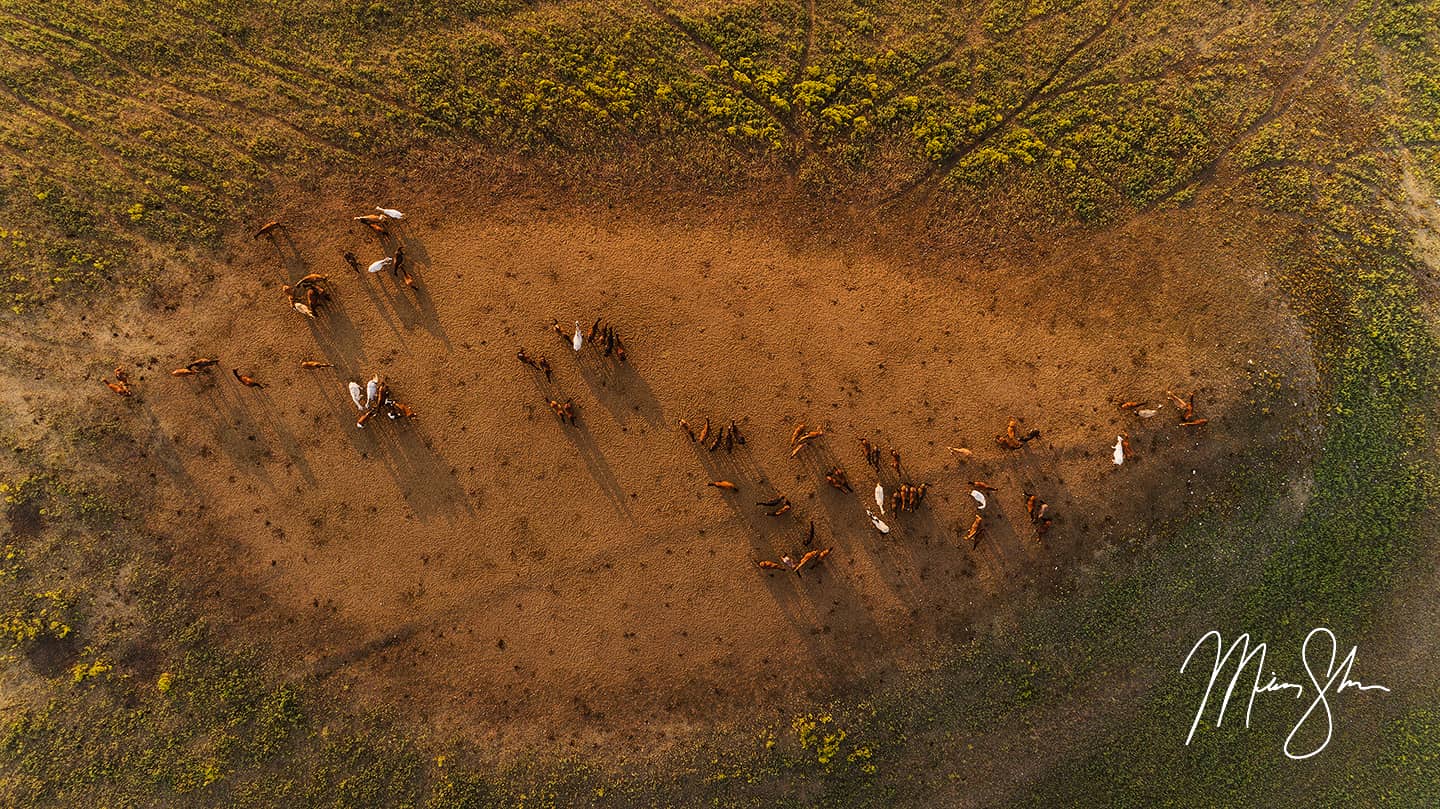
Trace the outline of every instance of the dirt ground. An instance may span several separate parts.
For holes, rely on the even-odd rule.
[[[416,294],[386,275],[355,275],[339,258],[348,248],[369,264],[382,248],[347,219],[369,205],[295,204],[278,239],[239,244],[229,269],[182,304],[135,327],[138,396],[104,406],[131,409],[153,429],[146,457],[164,467],[157,485],[176,500],[151,526],[174,540],[176,570],[201,578],[233,635],[272,638],[295,651],[287,669],[342,680],[365,699],[408,706],[435,725],[505,750],[618,742],[643,750],[722,722],[778,712],[881,682],[994,619],[1021,588],[1046,588],[1115,538],[1177,514],[1237,445],[1267,429],[1246,404],[1248,360],[1314,384],[1304,337],[1269,288],[1253,227],[1198,208],[1143,216],[1120,228],[1026,247],[985,261],[934,254],[904,260],[837,240],[803,245],[705,212],[656,224],[614,213],[476,209],[391,199],[410,216],[397,230],[422,291]],[[889,518],[892,534],[880,537],[864,515],[877,479],[859,451],[858,436],[900,451],[906,480],[931,484],[919,511]],[[358,428],[344,383],[382,373],[419,418]],[[617,327],[631,355],[628,366],[564,345],[548,327],[599,318]],[[313,323],[290,311],[278,287],[308,272],[328,273],[335,299]],[[1172,404],[1148,421],[1118,410],[1119,400],[1163,403],[1166,389],[1193,391],[1205,428],[1180,428]],[[758,571],[754,560],[799,551],[812,519],[818,547],[834,547],[831,557],[802,576]],[[748,441],[732,454],[698,449],[676,425],[735,419]],[[995,484],[979,548],[959,541],[975,512],[966,480]],[[1043,434],[1022,451],[1003,451],[993,440],[1012,415]],[[1025,515],[1024,491],[1051,502],[1056,525],[1040,542]],[[167,372],[199,355],[223,359],[213,378],[171,378]],[[791,460],[788,439],[800,420],[828,434]],[[561,426],[545,403],[574,396],[579,426]],[[515,360],[518,348],[550,358],[553,383]],[[1116,470],[1109,447],[1127,430],[1136,457]],[[826,486],[824,472],[837,463],[849,473],[853,495]],[[775,518],[754,504],[782,492],[795,510]],[[237,385],[231,367],[268,384],[263,391]],[[972,447],[975,459],[962,465],[946,446]],[[722,477],[740,485],[733,494],[704,485]],[[333,362],[335,369],[300,370],[305,359]],[[898,480],[887,462],[878,478],[889,490]]]

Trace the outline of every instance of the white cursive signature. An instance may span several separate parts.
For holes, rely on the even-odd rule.
[[[1306,636],[1301,651],[1301,659],[1315,691],[1315,697],[1285,740],[1283,750],[1286,756],[1294,760],[1303,760],[1317,755],[1328,745],[1333,734],[1334,720],[1328,696],[1333,691],[1336,696],[1349,687],[1361,691],[1377,690],[1389,692],[1387,687],[1380,685],[1365,685],[1349,677],[1357,654],[1357,647],[1353,646],[1337,667],[1336,658],[1339,651],[1337,637],[1326,627],[1316,627]],[[1212,630],[1201,637],[1191,649],[1180,669],[1183,674],[1198,650],[1212,638],[1215,643],[1215,662],[1185,743],[1189,745],[1204,714],[1215,686],[1232,655],[1239,649],[1240,655],[1215,718],[1215,727],[1221,726],[1240,677],[1253,658],[1258,658],[1246,708],[1245,727],[1249,727],[1255,697],[1259,694],[1293,689],[1296,700],[1304,695],[1305,687],[1300,684],[1280,681],[1273,671],[1267,683],[1261,684],[1267,647],[1266,643],[1260,643],[1251,650],[1249,633],[1242,634],[1225,650],[1220,631]],[[1318,709],[1323,709],[1325,725],[1324,740],[1312,750],[1299,755],[1292,751],[1292,742]],[[1319,635],[1329,643],[1329,657],[1322,677],[1317,675],[1310,658],[1311,645]]]

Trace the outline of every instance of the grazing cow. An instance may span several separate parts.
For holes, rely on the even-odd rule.
[[[818,563],[825,559],[833,549],[828,547],[823,549],[818,549],[810,551],[804,554],[795,566],[794,571],[797,575],[808,565],[814,563]]]
[[[242,374],[236,369],[232,369],[232,374],[236,380],[246,387],[262,389],[267,386],[259,382],[249,376]]]
[[[1195,413],[1194,400],[1195,396],[1193,392],[1183,399],[1173,392],[1167,391],[1167,395],[1181,410],[1179,420],[1183,426],[1199,426],[1208,423],[1208,419],[1198,418]]]
[[[880,449],[872,444],[867,438],[861,437],[859,440],[865,455],[866,462],[878,473],[880,465]]]
[[[983,518],[980,514],[976,514],[970,526],[963,539],[972,542],[972,549],[978,546],[984,522]]]
[[[794,458],[803,449],[811,444],[816,439],[827,434],[823,427],[800,436],[793,442],[793,447],[789,457]]]
[[[1007,423],[1006,434],[995,437],[997,444],[1003,448],[1008,449],[1019,449],[1023,444],[1018,435],[1018,423],[1014,418],[1010,418]]]
[[[875,515],[868,509],[866,509],[866,513],[876,530],[885,535],[890,532],[890,528],[885,522]]]
[[[781,516],[790,512],[793,508],[793,506],[789,499],[782,496],[778,504],[778,508],[772,511],[767,512],[768,516]]]

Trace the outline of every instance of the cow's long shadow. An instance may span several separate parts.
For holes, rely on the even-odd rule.
[[[839,639],[829,633],[835,624],[875,639],[880,637],[878,625],[846,577],[829,568],[846,562],[857,542],[843,535],[829,536],[829,526],[812,515],[812,498],[794,486],[777,487],[775,479],[757,461],[748,444],[736,445],[729,452],[722,446],[712,450],[709,442],[694,441],[691,446],[698,462],[710,480],[728,480],[740,487],[734,491],[716,489],[715,496],[723,498],[750,543],[752,566],[760,559],[776,560],[783,554],[795,559],[807,551],[829,547],[833,550],[826,560],[797,574],[786,571],[764,571],[755,566],[755,574],[764,576],[772,597],[791,623],[797,640],[804,645],[820,674],[819,692],[828,692],[839,686],[853,683],[862,663],[849,653],[854,638]],[[783,515],[771,516],[778,506],[759,504],[783,495],[789,499],[792,509]],[[807,544],[811,522],[816,528],[816,537]],[[728,419],[718,425],[712,422],[713,431],[728,423]]]
[[[322,352],[324,360],[349,373],[358,373],[370,361],[365,351],[363,339],[349,316],[343,300],[332,292],[332,298],[324,303],[321,310],[314,319],[306,318],[315,342]]]
[[[342,367],[350,368],[366,362],[362,339],[346,310],[343,295],[353,284],[336,282],[336,278],[347,278],[355,273],[339,274],[344,263],[336,262],[336,268],[325,270],[332,280],[324,285],[330,297],[320,304],[313,319],[296,313],[296,320],[307,320],[314,338],[328,361]],[[310,266],[288,232],[282,229],[272,235],[271,242],[279,260],[279,280],[285,284],[293,284],[310,272]]]
[[[625,493],[611,467],[586,427],[586,418],[584,414],[577,412],[575,425],[560,425],[566,437],[578,452],[592,478],[597,483],[607,499],[620,515],[632,524],[635,520]]]
[[[179,486],[181,491],[196,492],[196,484],[174,442],[166,432],[158,416],[148,402],[144,406],[144,411],[148,425],[149,440],[144,446],[144,457],[153,457]]]
[[[650,425],[658,426],[664,422],[663,409],[649,386],[629,362],[620,362],[613,356],[605,357],[598,346],[587,345],[577,354],[572,351],[567,352],[574,356],[581,374],[597,401],[607,408],[617,423],[624,425],[632,414],[637,414]]]
[[[1054,522],[1045,536],[1039,534],[1027,511],[1019,511],[1016,517],[1018,542],[1028,558],[1034,563],[1049,554],[1056,541],[1079,545],[1083,542],[1082,531],[1065,530],[1072,527],[1087,527],[1084,520],[1074,520],[1071,512],[1074,505],[1073,489],[1055,470],[1061,468],[1061,456],[1050,444],[1037,446],[1033,443],[1009,459],[1009,470],[1022,499],[1025,493],[1033,493],[1050,506],[1047,514]],[[1050,570],[1046,565],[1033,564],[1032,569],[1039,571]],[[1145,497],[1153,497],[1153,493],[1147,492]],[[1056,537],[1069,537],[1058,541]]]
[[[816,694],[832,694],[839,687],[853,686],[870,663],[852,652],[856,647],[878,642],[884,635],[868,604],[849,576],[842,573],[841,566],[853,567],[862,556],[875,554],[867,534],[875,533],[852,497],[835,489],[803,494],[794,489],[790,496],[796,505],[796,527],[782,536],[780,550],[795,557],[805,552],[829,548],[831,553],[824,561],[797,574],[779,571],[766,571],[767,585],[777,604],[790,621],[819,673]],[[859,514],[859,520],[835,520],[833,500],[848,499],[849,509]],[[813,540],[808,528],[814,527]]]
[[[729,481],[738,487],[733,491],[715,487],[708,487],[729,506],[737,522],[743,527],[751,548],[752,559],[777,559],[780,554],[793,551],[787,537],[796,534],[798,516],[794,511],[773,517],[770,513],[780,507],[757,505],[762,501],[772,500],[782,493],[764,469],[759,465],[747,444],[736,444],[728,451],[722,447],[710,448],[723,425],[714,423],[703,441],[698,439],[690,445],[709,482]]]
[[[404,247],[409,268],[418,288],[409,290],[415,298],[413,313],[414,322],[422,326],[443,344],[447,352],[452,349],[451,342],[442,324],[431,293],[431,288],[440,279],[437,273],[431,273],[433,262],[424,240],[410,234],[406,228],[400,227],[395,235],[397,242]]]
[[[552,380],[547,380],[543,372],[530,368],[532,380],[537,392],[537,409],[542,406],[546,409],[539,417],[551,419],[562,432],[585,464],[588,472],[605,497],[622,517],[629,522],[636,522],[627,495],[609,463],[599,448],[586,426],[586,415],[580,407],[575,408],[576,424],[567,424],[549,410],[548,401],[552,399],[563,401],[569,398],[561,394]]]
[[[293,433],[286,427],[283,419],[277,418],[267,397],[255,411],[255,420],[268,428],[268,432],[274,435],[281,449],[288,459],[286,463],[287,469],[293,466],[298,472],[305,483],[313,487],[317,480],[305,456],[303,448]]]
[[[327,395],[333,411],[341,415],[341,424],[350,421],[349,439],[356,452],[380,462],[391,476],[410,508],[421,521],[444,518],[452,521],[474,517],[476,512],[459,480],[458,473],[435,448],[433,440],[424,429],[423,414],[415,419],[391,419],[380,413],[369,419],[363,428],[353,427],[358,414],[346,391],[334,388]]]
[[[280,280],[290,285],[308,273],[307,264],[305,260],[288,229],[282,226],[265,237],[269,239],[279,262]]]
[[[413,299],[413,292],[398,278],[387,271],[371,275],[372,286],[376,297],[387,310],[392,313],[402,326],[407,330],[420,323],[420,311]]]
[[[447,352],[451,350],[452,344],[441,322],[430,291],[430,276],[431,260],[422,240],[406,234],[403,227],[392,225],[392,231],[378,238],[366,233],[368,241],[377,241],[384,256],[395,257],[398,248],[404,247],[405,269],[415,283],[414,288],[404,284],[400,274],[390,271],[371,273],[362,268],[356,280],[393,333],[403,341],[407,332],[418,325],[441,341]],[[369,261],[362,260],[363,267],[368,267]]]
[[[891,530],[887,536],[871,531],[859,532],[864,550],[874,559],[880,579],[901,602],[918,612],[938,600],[954,601],[953,587],[978,587],[977,596],[992,597],[1000,588],[999,581],[1025,570],[1044,549],[1036,542],[1018,490],[1025,487],[1006,475],[996,479],[989,467],[975,466],[962,469],[962,477],[995,479],[1004,492],[990,494],[984,511],[976,510],[967,481],[954,481],[955,474],[902,461],[898,475],[891,463],[886,446],[879,469],[872,467],[856,452],[858,463],[847,470],[855,497],[830,489],[822,501],[832,521],[849,525],[869,523],[864,510],[878,511],[872,493],[877,482],[884,486],[886,510],[883,518]],[[902,481],[911,485],[928,484],[926,497],[917,508],[896,513],[892,497]],[[845,467],[828,454],[825,444],[816,444],[806,467],[819,482],[833,466]],[[978,544],[963,539],[975,513],[985,516]],[[1013,520],[1008,512],[1014,503],[1022,504],[1021,517]]]
[[[374,273],[367,272],[369,265],[381,257],[393,257],[396,246],[402,244],[401,238],[394,231],[383,234],[376,234],[364,226],[358,225],[350,231],[361,244],[352,251],[356,253],[360,266],[358,272],[352,270],[344,276],[364,291],[374,310],[378,312],[392,332],[403,344],[405,337],[407,316],[410,321],[416,320],[418,311],[408,300],[408,292],[393,274],[385,271]]]
[[[363,290],[373,309],[379,313],[385,324],[400,343],[404,345],[406,336],[402,321],[398,319],[396,313],[392,311],[389,301],[393,299],[393,295],[382,295],[382,285],[386,283],[383,279],[379,280],[373,279],[370,273],[362,271],[361,277],[356,280],[357,285]],[[384,275],[383,272],[374,275]]]
[[[223,377],[231,376],[228,368],[218,368],[210,373],[215,377],[200,393],[210,411],[218,415],[214,436],[217,446],[230,460],[234,467],[246,471],[251,478],[273,491],[275,485],[263,461],[273,455],[265,434],[254,414],[256,408],[271,407],[270,396],[263,390],[241,389],[238,383]],[[242,398],[239,393],[254,394]]]
[[[814,662],[819,682],[815,684],[814,695],[828,695],[843,687],[854,685],[869,662],[852,652],[857,645],[867,645],[881,637],[880,627],[846,576],[833,568],[846,563],[848,542],[836,537],[817,539],[817,546],[833,548],[830,556],[821,563],[796,574],[785,571],[757,571],[757,575],[762,575],[774,601],[791,624],[795,639],[805,647],[807,656]]]

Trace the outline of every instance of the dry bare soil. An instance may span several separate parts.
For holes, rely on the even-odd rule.
[[[172,541],[172,565],[201,581],[236,638],[270,637],[291,651],[293,672],[335,679],[371,701],[416,706],[416,717],[506,751],[623,742],[628,750],[654,749],[726,721],[789,713],[812,701],[856,693],[930,660],[938,648],[1009,617],[1017,590],[1047,588],[1116,537],[1174,518],[1243,443],[1267,440],[1268,425],[1247,406],[1247,373],[1257,359],[1309,390],[1315,374],[1305,339],[1269,285],[1254,227],[1200,207],[1141,216],[1119,227],[989,252],[910,254],[893,242],[839,228],[803,239],[698,208],[648,220],[606,211],[494,207],[428,198],[387,200],[410,214],[395,234],[413,263],[418,293],[383,275],[354,274],[339,258],[348,249],[369,264],[382,248],[349,218],[369,206],[295,198],[277,239],[235,243],[225,272],[162,314],[115,325],[112,347],[138,367],[135,401],[106,400],[104,407],[135,408],[153,428],[131,464],[155,470],[153,529]],[[419,415],[412,423],[376,420],[359,430],[344,383],[379,373]],[[893,532],[879,536],[864,514],[877,479],[890,491],[901,479],[931,486],[917,513],[887,516]],[[629,346],[627,365],[587,347],[577,354],[549,330],[604,317]],[[309,272],[328,273],[335,300],[312,322],[289,310],[279,287]],[[747,441],[732,454],[690,444],[676,423],[735,420]],[[809,523],[830,558],[800,576],[756,570],[755,560],[803,551]],[[994,484],[979,546],[960,541],[974,514],[969,479]],[[1025,492],[1051,502],[1056,526],[1041,541],[1025,516]],[[1205,428],[1183,428],[1164,391],[1194,392]],[[1012,415],[1043,436],[1019,452],[995,444]],[[859,436],[902,454],[901,474],[864,463]],[[173,379],[167,372],[200,355],[223,359],[213,376]],[[792,460],[788,438],[799,421],[827,434]],[[574,397],[579,425],[562,426],[545,401]],[[552,381],[515,360],[520,347],[554,365]],[[823,475],[836,464],[849,474],[853,495],[827,487]],[[1119,410],[1124,399],[1163,406],[1150,421]],[[1109,448],[1124,431],[1134,455],[1117,470]],[[780,494],[796,506],[780,518],[755,504]],[[237,385],[231,367],[265,382],[263,391]],[[301,370],[301,360],[328,360],[334,369]],[[946,446],[972,447],[974,459],[963,463]],[[705,485],[722,478],[739,484],[732,494]]]

